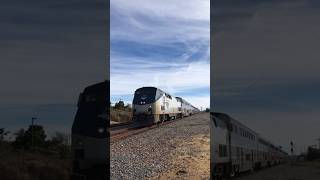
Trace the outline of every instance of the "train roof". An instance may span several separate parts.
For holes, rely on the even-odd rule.
[[[180,97],[176,97],[176,99],[180,99],[178,100],[184,103],[192,106],[191,104],[182,98]]]
[[[135,91],[139,90],[140,89],[147,88],[151,88],[158,89],[162,91],[162,90],[156,87],[150,86],[144,86],[146,87],[141,87],[136,89]]]
[[[195,107],[191,104],[182,98],[180,97],[175,97],[176,98],[177,101],[182,102],[189,105],[195,109],[199,110],[199,109]],[[171,96],[172,97],[173,97],[175,96],[173,96],[170,94],[156,87],[150,86],[146,86],[144,87],[143,87],[136,89],[136,91],[140,89],[147,88],[153,88],[159,90],[164,93]]]
[[[142,87],[135,90],[136,91],[140,89],[147,88],[153,88],[162,92],[172,97],[175,97],[173,96],[169,93],[166,92],[159,88],[151,86],[144,86],[146,87]]]
[[[109,80],[107,80],[102,82],[101,82],[88,86],[84,89],[84,93],[93,92],[99,92],[108,91],[110,90],[110,86],[106,85],[109,84]]]

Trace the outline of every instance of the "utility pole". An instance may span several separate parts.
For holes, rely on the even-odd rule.
[[[32,139],[32,149],[34,152],[34,120],[38,118],[32,117],[31,129]]]
[[[290,142],[291,150],[290,148],[291,154],[291,159],[290,157],[291,161],[291,167],[293,164],[293,158],[294,146],[293,141]]]

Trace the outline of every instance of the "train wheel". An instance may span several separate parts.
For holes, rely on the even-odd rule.
[[[235,172],[235,167],[233,167],[230,172],[230,177],[234,177],[236,173]]]
[[[158,123],[159,127],[161,123],[162,124],[164,121],[164,116],[163,115],[159,115],[159,119]]]
[[[237,167],[236,174],[239,175],[240,175],[240,166],[238,165]]]
[[[163,121],[167,121],[170,120],[170,117],[167,113],[165,116],[165,120]]]

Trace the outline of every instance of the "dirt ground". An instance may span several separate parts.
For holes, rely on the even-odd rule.
[[[174,166],[174,168],[158,176],[153,178],[154,179],[164,180],[171,179],[187,179],[198,180],[209,179],[210,173],[210,144],[208,135],[199,135],[190,137],[190,141],[185,142],[181,143],[177,143],[177,139],[172,143],[177,145],[175,151],[171,155]]]
[[[310,162],[304,161],[306,162],[296,162],[291,165],[290,163],[282,165],[264,169],[257,172],[242,175],[241,177],[235,178],[233,179],[240,180],[292,180],[320,180],[320,162]]]

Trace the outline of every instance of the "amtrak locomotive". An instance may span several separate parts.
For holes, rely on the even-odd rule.
[[[249,171],[260,168],[279,164],[285,161],[288,154],[282,150],[277,146],[257,133],[226,114],[222,113],[215,113],[211,113],[211,142],[211,176],[215,179],[221,177],[229,177],[245,171]]]
[[[83,92],[80,94],[78,102],[78,108],[72,127],[72,142],[73,164],[73,174],[72,179],[107,179],[109,167],[109,135],[107,130],[109,126],[109,109],[107,105],[110,99],[107,95],[109,91],[109,81],[98,83],[85,88]]]
[[[165,92],[158,88],[154,87],[143,87],[136,90],[134,96],[133,103],[133,122],[138,124],[142,126],[146,125],[150,125],[156,123],[192,115],[200,111],[199,110],[186,101],[180,97],[175,97]]]

